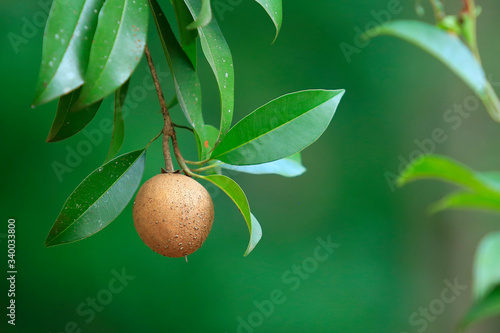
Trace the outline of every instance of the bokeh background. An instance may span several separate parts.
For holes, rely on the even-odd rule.
[[[232,49],[236,74],[236,98],[235,121],[269,100],[292,91],[313,88],[343,88],[347,91],[329,128],[317,142],[302,153],[307,173],[293,180],[274,176],[235,175],[263,227],[264,237],[250,256],[242,257],[248,240],[248,229],[236,208],[224,194],[211,189],[217,215],[211,234],[201,250],[189,257],[189,263],[159,256],[143,244],[133,226],[131,205],[112,223],[97,235],[73,244],[45,249],[44,240],[63,204],[74,188],[105,159],[111,135],[98,136],[101,121],[112,118],[111,100],[107,100],[86,131],[60,143],[45,143],[56,110],[56,102],[30,109],[41,58],[43,23],[50,0],[30,1],[0,1],[0,31],[2,164],[0,244],[3,277],[6,273],[6,247],[7,218],[17,219],[17,327],[6,326],[6,279],[1,279],[1,332],[219,332],[453,332],[471,302],[471,268],[476,245],[487,232],[498,229],[498,217],[487,213],[450,211],[431,216],[425,211],[429,204],[451,190],[449,186],[433,182],[419,182],[394,191],[386,180],[386,173],[397,174],[401,159],[407,160],[418,147],[414,141],[429,139],[434,128],[444,129],[447,140],[435,145],[435,152],[447,154],[479,170],[500,170],[498,143],[500,130],[480,104],[455,130],[442,118],[446,110],[473,98],[473,93],[439,62],[410,44],[385,36],[374,40],[346,59],[339,45],[344,42],[355,46],[356,29],[362,30],[395,0],[350,0],[284,1],[283,29],[273,45],[273,25],[261,7],[254,1],[212,0],[215,14]],[[139,66],[131,82],[123,152],[141,148],[161,129],[162,121],[155,92],[144,88],[143,80],[148,74],[144,60]],[[477,1],[484,7],[479,23],[479,42],[486,71],[494,81],[500,81],[498,30],[500,5],[497,1]],[[282,277],[313,255],[320,236],[340,245],[306,277],[298,278],[298,289]],[[409,317],[441,297],[447,279],[468,287],[437,316],[415,326]],[[215,80],[200,53],[199,66],[207,122],[217,126],[219,103]],[[115,272],[123,272],[134,278],[92,317],[79,315],[76,308],[97,296],[104,297]],[[64,164],[69,152],[93,135],[92,152],[59,177],[53,170],[54,162]],[[150,148],[144,181],[158,172],[163,163],[159,141]],[[149,42],[160,72],[168,70],[152,24]],[[256,303],[265,304],[277,288],[285,295],[268,316],[260,314]],[[416,19],[413,1],[401,0],[399,13],[390,15],[390,19]],[[195,159],[194,141],[189,133],[178,132],[184,154]],[[493,319],[474,327],[470,332],[498,332],[500,321]],[[173,96],[171,78],[165,74],[164,87],[167,96]],[[448,13],[458,12],[459,0],[447,2]],[[24,38],[14,47],[8,37],[11,32]],[[429,6],[423,2],[428,14],[422,19],[432,22]],[[163,1],[164,9],[173,17],[168,1]],[[171,112],[180,121],[179,108]]]

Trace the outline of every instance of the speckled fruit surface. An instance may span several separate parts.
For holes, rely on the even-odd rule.
[[[182,257],[191,254],[201,247],[210,232],[214,217],[214,209],[212,200],[209,194],[203,186],[195,180],[185,175],[173,173],[163,173],[155,176],[144,183],[136,195],[133,208],[133,218],[135,227],[139,235],[146,245],[159,254],[170,257]]]

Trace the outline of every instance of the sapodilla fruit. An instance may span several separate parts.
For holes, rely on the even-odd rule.
[[[210,232],[214,217],[214,209],[212,200],[206,189],[199,183],[190,177],[176,173],[162,173],[146,181],[139,190],[136,196],[133,208],[133,218],[135,227],[143,242],[154,251],[162,255],[170,257],[183,257],[191,254],[201,247]]]

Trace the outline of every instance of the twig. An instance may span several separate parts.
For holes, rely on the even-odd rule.
[[[477,42],[477,25],[476,8],[474,0],[463,0],[462,19],[463,20],[468,18],[470,20],[468,25],[465,26],[464,36],[473,54],[479,63],[481,64],[481,59]]]
[[[175,156],[182,170],[188,175],[192,177],[194,176],[195,177],[199,175],[194,174],[186,164],[186,163],[182,155],[178,146],[177,139],[174,131],[174,135],[172,135],[172,143],[174,151]]]
[[[208,170],[219,166],[223,164],[222,162],[218,162],[218,163],[211,164],[207,166],[202,167],[194,169],[191,169],[192,172],[200,172]]]
[[[445,16],[444,6],[440,0],[430,0],[430,2],[433,8],[434,14],[436,18],[436,19],[439,23]]]
[[[174,122],[172,122],[172,125],[175,127],[184,129],[188,130],[192,132],[194,132],[193,128],[190,128],[190,127],[178,124],[177,124]]]
[[[159,100],[164,120],[163,135],[163,151],[165,162],[165,172],[173,172],[174,169],[171,156],[169,143],[170,137],[175,137],[175,132],[169,115],[168,108],[163,95],[158,77],[148,46],[146,45],[145,49],[145,53],[147,60],[152,76]]]

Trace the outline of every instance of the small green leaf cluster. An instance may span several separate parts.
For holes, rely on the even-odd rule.
[[[366,36],[391,35],[407,41],[421,48],[443,63],[470,87],[482,101],[494,121],[500,122],[500,101],[490,82],[488,81],[483,68],[477,43],[476,24],[481,8],[476,6],[474,0],[463,1],[463,7],[458,15],[446,15],[442,2],[438,0],[430,0],[436,19],[436,25],[411,20],[389,22],[366,32]],[[438,179],[458,185],[463,189],[445,197],[430,207],[431,213],[453,208],[478,209],[500,213],[500,172],[475,172],[447,157],[431,155],[423,157],[413,162],[400,176],[398,183],[402,185],[414,180],[430,178]],[[500,234],[487,235],[478,248],[474,270],[475,284],[474,290],[475,304],[462,321],[463,327],[491,315],[500,314]],[[417,12],[422,13],[423,9],[419,1],[417,4]]]
[[[449,209],[466,209],[485,210],[500,213],[500,172],[477,172],[445,156],[433,155],[428,155],[420,158],[411,163],[407,169],[403,171],[398,180],[398,185],[401,186],[412,181],[424,179],[435,179],[444,181],[458,186],[462,189],[448,195],[430,207],[430,211],[434,213]],[[475,303],[469,310],[462,322],[463,328],[481,319],[500,313],[500,233],[496,232],[488,235],[482,240],[477,250],[474,267],[474,281],[473,292]]]

